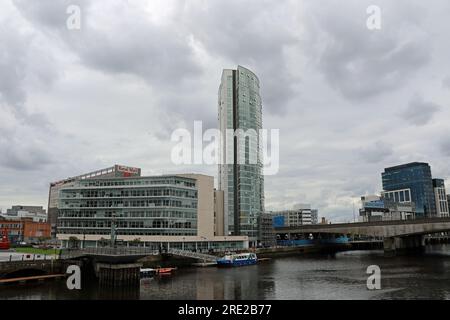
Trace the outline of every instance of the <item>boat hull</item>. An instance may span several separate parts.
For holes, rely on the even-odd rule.
[[[217,266],[220,267],[237,267],[244,266],[253,265],[257,264],[258,261],[257,260],[249,259],[247,260],[232,261],[228,260],[217,260]]]

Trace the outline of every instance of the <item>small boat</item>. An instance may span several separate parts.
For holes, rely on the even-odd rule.
[[[156,274],[159,275],[171,275],[173,271],[177,270],[177,268],[159,268],[155,269]]]
[[[257,264],[258,260],[257,255],[254,253],[242,253],[238,254],[231,254],[227,255],[222,258],[217,260],[217,265],[220,266],[231,266],[229,267],[237,266],[241,266],[252,265]]]
[[[155,269],[147,268],[141,268],[140,271],[140,277],[144,279],[146,278],[150,278],[154,276],[156,274],[156,270]]]

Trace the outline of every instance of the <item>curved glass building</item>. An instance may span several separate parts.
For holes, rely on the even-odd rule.
[[[249,69],[240,66],[235,70],[227,69],[223,71],[218,97],[218,115],[219,125],[222,135],[220,150],[219,179],[219,189],[224,191],[224,220],[225,235],[241,235],[248,236],[250,245],[256,245],[258,238],[258,218],[264,211],[264,180],[262,172],[262,158],[259,132],[262,128],[262,103],[260,93],[260,83],[258,77]]]

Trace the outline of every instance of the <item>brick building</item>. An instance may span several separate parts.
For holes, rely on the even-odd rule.
[[[50,238],[51,234],[51,225],[48,223],[39,222],[35,222],[31,219],[26,218],[18,219],[10,219],[0,218],[0,229],[6,229],[11,243],[28,242],[36,242],[43,239]]]

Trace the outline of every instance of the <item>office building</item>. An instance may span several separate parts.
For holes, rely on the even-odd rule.
[[[30,219],[35,222],[47,222],[47,214],[45,210],[42,206],[28,206],[17,205],[11,207],[13,208],[7,210],[6,214],[2,215],[5,219],[22,219],[20,218]]]
[[[435,217],[437,214],[436,207],[436,203],[430,166],[426,163],[415,162],[402,165],[386,168],[382,175],[383,192],[382,194],[383,198],[392,200],[393,202],[406,203],[412,202],[416,205],[415,212],[417,218],[424,217]]]
[[[450,211],[450,196],[448,193],[447,195],[447,205]]]
[[[248,237],[233,237],[215,236],[214,213],[214,178],[209,176],[192,174],[145,177],[138,176],[118,177],[95,177],[87,179],[78,179],[70,185],[60,189],[58,206],[59,210],[57,238],[62,241],[63,246],[69,246],[71,239],[75,238],[80,241],[82,247],[98,247],[107,240],[116,238],[120,245],[127,246],[136,242],[153,249],[167,248],[175,248],[187,250],[208,250],[241,249],[248,247]]]
[[[360,222],[386,221],[397,220],[408,220],[415,219],[415,204],[412,202],[396,202],[388,198],[383,198],[382,196],[372,195],[362,196],[361,199],[362,208],[360,210]]]
[[[52,232],[51,230],[52,238],[55,238],[57,233],[58,217],[59,210],[58,209],[58,205],[59,193],[62,188],[69,187],[74,185],[76,181],[88,179],[92,178],[107,177],[120,177],[141,176],[141,169],[137,168],[120,165],[114,165],[114,166],[107,168],[95,171],[81,175],[50,183],[49,193],[48,208],[48,219],[51,224]]]
[[[318,209],[312,209],[311,212],[311,222],[312,224],[316,224],[320,223],[318,221]]]
[[[446,192],[444,179],[433,179],[433,184],[435,199],[436,203],[437,217],[449,217],[449,209]]]
[[[260,231],[258,246],[261,247],[271,247],[276,245],[276,235],[274,227],[273,220],[274,217],[272,213],[262,213],[259,217],[259,224],[258,222],[259,228],[259,233]]]
[[[317,224],[318,216],[318,209],[311,209],[311,205],[307,204],[294,205],[294,209],[290,210],[286,210],[274,212],[272,212],[274,224],[275,227],[291,227],[300,226],[304,225]]]
[[[256,245],[259,232],[258,218],[264,211],[264,181],[262,169],[262,161],[260,149],[259,133],[262,128],[262,104],[260,94],[260,85],[258,77],[251,71],[240,66],[235,70],[225,69],[222,75],[218,98],[218,112],[219,126],[222,136],[220,149],[219,180],[219,190],[224,191],[224,231],[226,235],[248,235],[251,246]],[[229,132],[235,133],[230,137]]]

